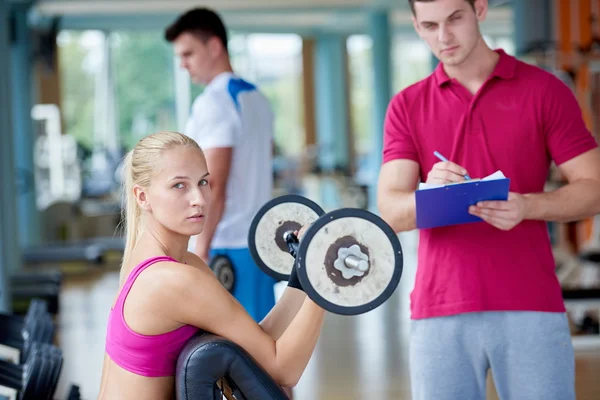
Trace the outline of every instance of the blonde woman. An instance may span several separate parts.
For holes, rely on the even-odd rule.
[[[197,256],[187,251],[189,237],[201,233],[210,208],[211,194],[209,173],[204,155],[197,143],[185,135],[171,132],[161,132],[143,138],[126,157],[124,167],[126,242],[119,293],[111,308],[107,330],[106,349],[99,399],[166,399],[174,397],[175,368],[177,358],[184,344],[200,330],[220,335],[240,345],[283,387],[293,387],[298,382],[313,352],[323,324],[324,311],[307,297],[294,276],[276,305],[260,323],[256,323],[236,300],[223,288],[207,265]]]

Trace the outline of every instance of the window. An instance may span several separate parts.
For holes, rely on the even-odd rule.
[[[348,67],[349,71],[350,115],[352,144],[359,160],[368,155],[372,148],[373,136],[372,121],[373,83],[372,44],[372,40],[370,36],[366,35],[351,35],[347,41]]]
[[[77,156],[82,173],[81,197],[100,197],[111,193],[117,186],[114,176],[116,166],[120,160],[114,129],[110,103],[109,76],[108,60],[110,55],[107,36],[102,31],[62,31],[57,38],[61,88],[61,112],[64,123],[62,130],[64,134],[72,135],[77,143]]]
[[[113,75],[111,80],[114,87],[114,105],[119,143],[128,150],[132,148],[138,140],[150,133],[162,130],[177,130],[173,51],[171,44],[164,40],[162,31],[117,31],[110,34],[111,63]]]
[[[347,41],[348,62],[350,77],[350,119],[351,119],[354,148],[360,164],[366,163],[372,149],[373,137],[374,133],[372,127],[373,80],[372,39],[367,35],[351,35]],[[410,36],[394,36],[392,42],[392,50],[391,54],[392,62],[392,95],[430,74],[432,69],[432,56],[428,48],[420,39]]]
[[[60,73],[61,91],[61,104],[63,120],[63,133],[73,135],[79,144],[87,150],[91,151],[94,143],[94,121],[96,101],[96,88],[101,76],[103,47],[105,38],[104,33],[99,31],[62,31],[58,36],[57,41]]]
[[[79,157],[83,172],[82,197],[95,197],[107,195],[118,189],[118,180],[114,174],[125,152],[131,149],[140,138],[155,131],[177,129],[177,120],[175,96],[173,54],[171,47],[162,37],[162,31],[117,31],[109,33],[98,31],[62,31],[58,37],[61,80],[62,113],[65,121],[63,132],[74,136],[79,146]]]
[[[393,94],[415,83],[431,74],[434,57],[425,43],[419,37],[398,35],[394,37],[392,44],[393,86]]]

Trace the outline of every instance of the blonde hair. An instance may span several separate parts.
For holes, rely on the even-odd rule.
[[[181,133],[166,131],[162,131],[143,138],[136,145],[125,157],[122,173],[123,196],[122,215],[122,220],[125,226],[125,246],[123,258],[123,265],[128,260],[143,231],[141,210],[134,195],[133,189],[136,184],[144,188],[149,188],[153,176],[156,172],[156,168],[164,151],[179,146],[194,147],[200,149],[199,145],[191,138]]]

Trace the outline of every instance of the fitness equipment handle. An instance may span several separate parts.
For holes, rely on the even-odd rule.
[[[292,255],[295,259],[298,253],[299,244],[299,240],[297,236],[291,231],[289,231],[284,234],[284,239],[288,247],[288,252]]]

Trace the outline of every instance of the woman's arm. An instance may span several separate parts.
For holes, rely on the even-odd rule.
[[[306,294],[301,290],[291,287],[287,287],[280,298],[275,305],[258,325],[270,336],[274,339],[278,339],[289,325],[300,309],[303,303],[306,298]],[[191,265],[201,270],[207,271],[211,271],[209,267],[194,253],[188,252],[186,261],[186,264]]]
[[[283,333],[288,327],[299,311],[307,295],[303,291],[293,287],[287,286],[282,295],[275,305],[259,324],[264,331],[275,340],[279,339]],[[210,267],[205,264],[203,260],[194,253],[188,252],[187,259],[184,261],[188,264],[204,270],[209,271]],[[301,239],[309,225],[302,227],[299,231],[293,232]]]
[[[303,291],[292,287],[287,287],[280,298],[272,309],[259,324],[263,331],[276,340],[280,338],[300,310],[307,296]]]
[[[281,386],[293,387],[298,382],[311,357],[321,330],[324,318],[324,310],[319,307],[306,296],[298,312],[277,340],[273,339],[254,321],[240,304],[220,284],[212,271],[179,264],[179,268],[172,268],[173,272],[161,277],[162,291],[160,303],[166,308],[165,313],[178,322],[191,325],[223,337],[236,343],[246,350]]]
[[[288,327],[300,309],[307,296],[304,291],[300,289],[301,285],[298,281],[298,278],[293,271],[287,287],[282,295],[273,308],[260,323],[261,328],[275,340],[279,339],[283,333]],[[305,225],[299,231],[295,231],[294,233],[300,240],[310,225]]]

